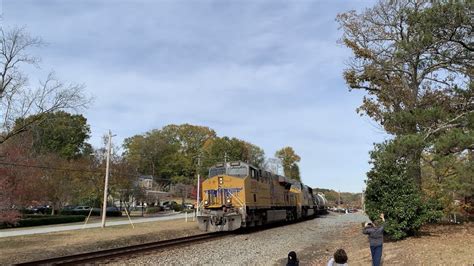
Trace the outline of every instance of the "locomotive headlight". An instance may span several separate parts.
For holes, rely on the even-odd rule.
[[[219,180],[219,184],[223,184],[223,177],[219,177],[218,182]]]

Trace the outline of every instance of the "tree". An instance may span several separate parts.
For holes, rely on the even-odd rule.
[[[92,151],[92,146],[85,141],[90,137],[90,127],[87,123],[87,119],[83,116],[79,114],[73,115],[60,110],[56,112],[30,116],[26,118],[18,119],[15,124],[15,128],[20,128],[24,125],[29,125],[28,128],[33,139],[33,149],[37,155],[51,153],[58,154],[61,158],[70,159],[76,159],[84,155],[89,156]]]
[[[36,205],[45,199],[45,194],[42,188],[43,184],[37,176],[41,176],[41,169],[28,166],[37,164],[37,159],[31,156],[31,138],[25,137],[21,138],[17,136],[12,138],[0,146],[0,153],[2,157],[0,164],[0,222],[6,222],[13,225],[20,216],[20,210],[26,206],[32,205]]]
[[[86,119],[81,115],[74,115],[61,111],[51,113],[45,113],[17,119],[14,127],[14,131],[26,125],[27,132],[9,138],[13,142],[21,142],[20,138],[29,140],[27,149],[31,151],[21,164],[25,164],[29,160],[34,160],[36,168],[39,165],[41,170],[36,173],[35,179],[29,181],[35,184],[37,192],[31,194],[36,196],[35,200],[42,205],[47,202],[52,206],[52,213],[55,209],[59,209],[66,204],[74,202],[79,203],[79,199],[87,181],[87,175],[70,169],[84,169],[86,172],[91,162],[88,159],[92,150],[92,146],[84,141],[89,138],[90,130]],[[78,160],[85,156],[86,160]],[[9,140],[3,145],[9,145]],[[9,160],[13,159],[7,155]]]
[[[179,145],[179,152],[183,155],[189,157],[196,157],[200,153],[204,143],[208,140],[216,137],[215,131],[207,127],[187,124],[180,125],[168,125],[164,127],[161,131],[164,136],[172,143]]]
[[[366,10],[359,14],[354,11],[339,14],[337,18],[344,32],[342,42],[353,51],[354,56],[344,74],[344,78],[351,89],[360,89],[368,92],[357,112],[369,116],[379,123],[387,132],[396,136],[409,135],[418,135],[405,138],[407,143],[399,142],[412,148],[407,150],[409,175],[421,189],[421,162],[423,149],[431,146],[430,141],[451,129],[463,127],[472,117],[474,110],[472,85],[469,85],[473,74],[473,65],[474,61],[472,35],[473,18],[470,14],[470,3],[461,1],[443,2],[405,0],[396,2],[390,1],[381,1],[372,8]]]
[[[0,177],[1,175],[0,182],[0,224],[15,224],[19,220],[20,216],[20,212],[16,209],[15,210],[14,187],[12,178],[7,172],[8,170],[1,166],[0,171]]]
[[[38,176],[36,176],[40,184],[38,188],[43,191],[44,194],[43,203],[48,201],[52,208],[51,214],[55,214],[55,210],[59,210],[68,203],[73,202],[73,195],[75,195],[77,190],[76,185],[83,185],[78,183],[74,174],[79,174],[71,169],[78,169],[79,164],[76,162],[69,161],[56,154],[50,153],[50,154],[42,156],[38,158],[38,164],[45,167]]]
[[[124,157],[120,157],[115,154],[112,154],[112,164],[109,181],[110,193],[113,197],[118,197],[120,202],[120,206],[121,208],[123,203],[127,209],[133,201],[137,200],[142,199],[145,192],[139,185],[137,181],[139,176],[135,171],[133,167]]]
[[[123,146],[125,151],[123,155],[128,162],[134,167],[139,174],[148,174],[168,180],[173,176],[172,170],[168,167],[173,155],[179,150],[177,144],[170,143],[160,130],[152,130],[142,135],[138,135],[125,139]]]
[[[181,197],[181,203],[183,207],[184,205],[186,200],[192,191],[193,186],[195,182],[190,182],[190,178],[185,176],[176,176],[172,178],[172,180],[175,185],[175,190],[177,194]]]
[[[167,182],[167,184],[179,182],[183,184],[195,184],[198,171],[204,176],[210,166],[218,162],[229,161],[244,161],[259,167],[263,166],[265,160],[264,152],[260,147],[245,141],[236,138],[222,137],[216,137],[215,131],[207,127],[184,124],[182,125],[168,125],[160,129],[156,129],[141,135],[137,135],[126,139],[124,143],[124,157],[132,166],[136,167],[138,173],[143,174],[151,174],[158,180]],[[200,157],[202,165],[197,165]]]
[[[218,162],[229,161],[243,161],[249,163],[258,167],[263,167],[265,159],[263,149],[255,145],[245,141],[236,138],[222,137],[221,138],[217,137],[218,138],[209,139],[204,145],[204,158],[205,166],[209,167],[214,164]]]
[[[243,160],[248,162],[260,168],[264,168],[265,158],[265,154],[263,149],[251,143],[247,142],[244,141],[244,148],[246,152]]]
[[[34,115],[37,120],[44,117],[40,115],[64,109],[80,109],[87,106],[89,100],[83,94],[84,85],[66,84],[55,78],[54,73],[49,73],[44,81],[39,84],[35,89],[29,85],[27,76],[22,69],[28,65],[37,66],[39,59],[28,54],[28,50],[42,45],[42,40],[36,37],[32,37],[22,28],[7,29],[0,26],[0,104],[1,108],[0,117],[0,145],[8,139],[26,130],[30,124],[37,121],[32,119],[23,124],[14,124],[18,119]]]
[[[180,125],[166,125],[161,131],[167,140],[167,142],[176,147],[177,147],[177,151],[170,164],[173,170],[173,177],[179,176],[189,179],[184,183],[195,183],[195,179],[199,167],[198,164],[198,158],[203,156],[203,148],[205,143],[210,140],[216,138],[216,132],[208,127],[185,124]],[[182,178],[180,180],[184,181]]]
[[[386,218],[386,224],[384,229],[393,239],[401,239],[410,235],[414,235],[424,222],[435,220],[441,217],[440,207],[437,202],[425,197],[418,188],[414,180],[409,176],[408,159],[398,149],[397,144],[397,140],[391,140],[380,144],[376,144],[371,154],[372,169],[368,172],[367,187],[365,193],[365,199],[366,211],[369,217],[374,221],[380,213],[384,213]]]
[[[299,168],[300,167],[296,164],[294,164],[290,166],[290,177],[299,181],[301,181],[300,173]]]
[[[283,168],[285,177],[286,176],[300,181],[299,168],[297,164],[301,159],[300,156],[297,155],[292,147],[284,147],[276,152],[275,155],[282,163]]]
[[[469,200],[474,194],[474,160],[472,156],[472,151],[468,152],[452,153],[447,153],[439,152],[445,149],[440,147],[443,140],[435,144],[439,150],[433,153],[427,153],[423,154],[423,162],[422,166],[423,180],[423,191],[431,197],[441,202],[444,207],[444,212],[446,216],[450,215],[454,213],[459,215],[463,213],[467,216],[472,212],[473,208],[472,204]],[[459,201],[463,203],[459,205]],[[463,138],[458,138],[458,141]]]

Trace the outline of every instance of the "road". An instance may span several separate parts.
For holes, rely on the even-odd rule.
[[[42,226],[33,228],[31,227],[27,229],[19,229],[17,228],[0,230],[0,238],[5,237],[18,236],[35,234],[39,234],[64,231],[85,229],[90,228],[97,228],[102,226],[100,222],[85,224],[63,225],[58,225]],[[145,218],[132,219],[133,224],[144,223],[148,222],[161,221],[171,220],[176,219],[185,219],[186,214],[182,213],[178,213],[174,214],[170,214],[165,216]],[[131,223],[127,220],[123,220],[119,221],[110,221],[106,222],[106,226],[113,226],[129,224]],[[192,220],[192,214],[188,214],[188,218]]]

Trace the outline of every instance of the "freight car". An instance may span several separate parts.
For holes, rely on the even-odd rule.
[[[273,174],[243,162],[234,162],[217,164],[209,169],[209,176],[202,184],[201,210],[197,217],[200,230],[206,231],[231,231],[243,227],[252,227],[282,221],[291,221],[313,216],[325,210],[327,204],[323,195],[314,193],[312,189],[298,181],[282,176]]]

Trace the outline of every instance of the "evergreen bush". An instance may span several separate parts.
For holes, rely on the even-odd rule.
[[[171,206],[173,210],[177,212],[181,212],[183,210],[183,206],[179,204],[174,204]]]
[[[433,199],[425,199],[413,179],[408,174],[408,164],[406,159],[398,154],[392,152],[391,146],[393,142],[384,142],[386,143],[376,145],[374,151],[371,152],[371,156],[373,167],[368,173],[367,187],[365,194],[366,211],[370,219],[376,220],[380,213],[384,213],[386,218],[385,231],[392,239],[401,239],[416,233],[423,224],[440,218],[442,214],[438,205]]]
[[[157,213],[163,209],[159,206],[155,206],[157,207],[147,207],[146,209],[146,213],[149,214]]]
[[[88,216],[90,212],[90,210],[72,210],[68,209],[66,210],[62,210],[60,211],[60,215],[81,215]],[[122,216],[122,212],[117,210],[117,211],[108,210],[106,213],[107,216],[116,217],[118,217]],[[98,208],[94,208],[91,213],[91,216],[101,216],[102,211]]]
[[[85,216],[81,215],[66,215],[68,216],[62,215],[57,216],[45,215],[27,215],[25,218],[21,219],[15,224],[0,224],[0,228],[15,227],[27,227],[34,226],[47,225],[67,223],[81,222],[85,220]]]

